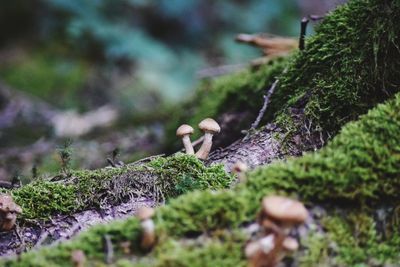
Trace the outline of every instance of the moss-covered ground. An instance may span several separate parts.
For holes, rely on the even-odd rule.
[[[105,266],[104,235],[111,236],[115,255],[114,266],[205,266],[247,266],[243,251],[246,238],[240,230],[242,226],[254,221],[262,197],[269,194],[282,194],[298,198],[310,207],[317,205],[324,207],[327,213],[319,221],[323,231],[310,232],[308,238],[302,240],[302,251],[295,257],[301,266],[370,266],[399,263],[400,230],[400,139],[400,94],[395,95],[400,89],[400,27],[397,22],[400,18],[400,1],[353,0],[325,18],[316,31],[316,35],[308,40],[306,50],[296,53],[287,63],[283,60],[255,71],[244,72],[231,82],[227,79],[215,82],[221,84],[212,88],[227,88],[204,90],[204,98],[199,98],[195,120],[220,113],[226,107],[227,99],[234,105],[241,95],[250,96],[245,88],[256,88],[258,103],[262,105],[261,90],[277,75],[281,82],[274,96],[266,117],[283,125],[291,115],[290,111],[296,108],[305,110],[305,120],[313,129],[335,137],[320,151],[259,168],[248,174],[247,181],[231,189],[195,191],[170,200],[167,205],[157,208],[154,219],[159,244],[150,252],[142,251],[139,247],[141,233],[138,219],[134,218],[94,227],[71,241],[23,254],[17,259],[5,260],[0,263],[6,266],[70,266],[71,251],[77,249],[84,251],[91,266]],[[175,186],[195,183],[200,162],[187,175],[179,176],[178,183],[162,186],[172,197],[187,191],[185,186]],[[161,166],[174,161],[167,158],[155,162],[146,168],[164,170]],[[128,241],[131,246],[131,252],[125,256],[119,244]],[[212,180],[204,179],[208,182],[188,188],[207,188]],[[27,205],[28,217],[40,216],[34,207],[31,212]],[[386,99],[391,99],[370,111],[367,115],[359,116]],[[112,200],[117,197],[113,193],[98,190]],[[177,166],[169,177],[185,172]],[[63,200],[63,194],[74,195],[74,190],[69,189],[59,193]],[[89,177],[105,177],[94,172]],[[89,203],[94,203],[98,197],[89,198]],[[88,205],[78,197],[79,205]],[[288,66],[287,72],[282,74],[283,66]],[[22,188],[20,194],[31,194]],[[18,202],[18,190],[13,193]],[[247,84],[256,81],[257,86]],[[90,193],[91,188],[87,188],[84,192]],[[193,177],[188,182],[184,177]],[[180,156],[190,160],[195,158]],[[75,186],[73,180],[69,186]],[[297,130],[289,127],[289,131]]]
[[[219,189],[229,187],[232,177],[225,172],[222,165],[215,165],[207,167],[199,160],[194,157],[183,154],[177,154],[168,158],[158,157],[145,164],[129,165],[118,168],[107,168],[95,170],[72,170],[59,181],[51,181],[47,179],[39,179],[23,187],[8,191],[23,209],[22,219],[48,219],[53,215],[68,214],[87,209],[101,208],[103,205],[118,204],[130,197],[148,197],[157,201],[163,201],[192,190],[211,188]]]
[[[82,249],[86,254],[90,262],[104,263],[105,258],[102,239],[105,234],[111,236],[116,254],[116,266],[127,266],[136,263],[140,266],[201,266],[204,259],[211,266],[245,266],[246,262],[243,253],[244,238],[239,227],[254,220],[263,196],[274,193],[296,196],[307,204],[333,205],[328,210],[328,214],[320,221],[326,231],[322,240],[311,234],[309,242],[303,241],[306,249],[299,261],[308,266],[334,261],[337,266],[367,266],[371,260],[378,264],[399,262],[398,248],[400,243],[398,216],[400,204],[400,144],[399,140],[400,124],[400,93],[394,99],[375,108],[356,122],[350,123],[324,148],[317,152],[260,168],[248,174],[248,181],[230,190],[213,191],[209,190],[192,192],[171,200],[168,204],[157,209],[155,219],[158,244],[151,253],[146,254],[138,248],[140,237],[139,221],[135,218],[106,225],[97,226],[82,234],[72,241],[21,255],[18,261],[2,262],[10,266],[68,266],[70,262],[70,254],[73,249]],[[373,213],[380,205],[390,207],[386,215],[387,223],[383,232],[378,230],[377,221]],[[130,255],[124,256],[119,244],[126,241],[130,242],[132,251]],[[143,256],[138,259],[132,260],[132,255]]]

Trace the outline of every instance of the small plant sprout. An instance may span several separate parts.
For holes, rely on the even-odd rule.
[[[15,203],[10,195],[7,195],[3,194],[5,195],[0,195],[0,230],[3,231],[9,231],[13,229],[15,225],[17,217],[17,214],[21,214],[22,210],[20,206]]]
[[[151,219],[154,215],[154,209],[149,207],[141,207],[138,211],[138,212],[137,216],[141,222],[142,234],[141,244],[141,248],[145,250],[150,250],[154,245],[156,241],[155,229],[155,225],[153,220]]]
[[[72,151],[72,147],[71,149],[72,141],[70,140],[66,140],[68,141],[65,141],[62,147],[58,149],[59,157],[60,155],[61,165],[61,170],[63,174],[69,176],[69,173],[71,165]]]
[[[182,141],[186,151],[186,154],[193,155],[194,155],[194,150],[190,140],[190,135],[193,134],[194,130],[190,125],[184,124],[177,129],[176,134],[178,137],[182,138]]]
[[[210,152],[212,145],[212,141],[213,135],[220,132],[220,127],[218,123],[214,120],[210,118],[207,118],[202,121],[198,125],[200,129],[204,132],[204,140],[200,148],[197,152],[196,154],[197,158],[204,160],[206,160]]]

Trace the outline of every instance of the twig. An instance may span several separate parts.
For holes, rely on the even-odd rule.
[[[104,235],[104,243],[105,247],[104,247],[106,256],[106,260],[105,258],[107,264],[111,264],[113,261],[114,253],[112,245],[111,238],[108,234]]]
[[[255,121],[252,123],[251,128],[252,129],[253,129],[257,128],[261,120],[264,115],[268,105],[270,101],[270,97],[271,97],[275,89],[279,82],[279,81],[277,78],[269,89],[267,93],[263,96],[264,100],[264,102],[262,108],[261,108]]]
[[[109,164],[110,165],[115,168],[116,167],[117,167],[113,160],[110,158],[108,158],[106,159]]]
[[[307,26],[310,20],[313,21],[317,21],[322,19],[326,16],[322,15],[310,15],[306,17],[304,17],[301,21],[301,29],[299,41],[299,50],[304,50],[305,48],[305,38]]]
[[[228,74],[239,71],[249,66],[247,65],[249,64],[237,64],[233,65],[226,65],[214,67],[212,67],[201,70],[196,73],[196,76],[198,79],[211,78]]]
[[[307,26],[309,22],[309,18],[305,17],[301,20],[301,29],[299,43],[299,48],[300,50],[304,50],[305,48],[305,38]]]
[[[21,251],[25,251],[26,247],[24,238],[22,238],[20,232],[20,228],[18,224],[17,224],[14,230],[16,235],[20,242],[19,248],[20,246],[21,250]]]
[[[268,90],[266,94],[264,94],[263,99],[264,97],[264,102],[262,107],[260,110],[258,115],[256,119],[251,126],[250,131],[256,129],[259,125],[259,124],[265,113],[269,103],[270,103],[271,97],[275,90],[279,82],[279,78],[278,80],[277,78]],[[285,74],[287,72],[287,68],[285,68],[282,72],[282,74]]]
[[[128,165],[132,166],[135,165],[139,165],[137,164],[142,163],[146,161],[151,161],[152,159],[160,157],[165,156],[165,154],[156,154],[158,155],[154,155],[143,158],[131,163],[127,164]]]

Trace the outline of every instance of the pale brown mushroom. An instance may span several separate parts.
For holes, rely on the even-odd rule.
[[[119,244],[121,249],[122,249],[122,252],[127,255],[131,253],[131,243],[129,241],[126,241],[122,242]]]
[[[83,267],[86,261],[86,257],[83,251],[81,250],[73,250],[71,254],[71,260],[73,264],[74,267]]]
[[[245,249],[245,254],[249,261],[249,266],[254,267],[275,267],[280,260],[281,256],[283,238],[284,237],[280,235],[270,234],[257,240],[252,242],[248,243]]]
[[[149,219],[147,219],[141,222],[142,234],[141,247],[146,250],[150,249],[154,246],[156,239],[155,230],[155,226],[153,220]]]
[[[204,140],[200,148],[197,152],[196,154],[197,158],[204,160],[206,160],[208,156],[212,146],[212,141],[213,135],[220,132],[220,127],[218,123],[214,120],[210,118],[207,118],[202,121],[198,125],[200,129],[204,132]]]
[[[152,218],[154,216],[155,212],[153,208],[147,206],[143,206],[138,209],[137,216],[141,221]]]
[[[282,244],[284,251],[288,253],[292,253],[298,250],[299,246],[299,244],[297,240],[295,238],[291,237],[287,237],[283,240],[283,244]]]
[[[246,179],[246,173],[248,169],[248,165],[241,161],[237,161],[232,167],[232,171],[236,174],[239,180],[239,182],[244,182]]]
[[[299,224],[304,223],[308,216],[308,212],[304,205],[300,202],[286,197],[276,196],[266,196],[262,201],[262,214],[273,220],[280,222],[284,226],[290,226]]]
[[[141,247],[146,250],[151,249],[154,245],[156,241],[155,229],[155,225],[153,220],[151,219],[154,215],[154,209],[153,209],[149,207],[141,207],[138,212],[137,216],[141,221],[142,236],[141,243]]]
[[[190,125],[184,124],[177,129],[176,134],[178,137],[182,138],[182,141],[185,148],[186,154],[193,155],[194,155],[194,150],[190,139],[190,135],[193,134],[194,130]]]
[[[0,230],[3,231],[9,231],[13,229],[15,225],[17,217],[17,214],[21,214],[22,210],[20,206],[15,203],[10,195],[7,195],[3,194],[5,195],[0,195]]]

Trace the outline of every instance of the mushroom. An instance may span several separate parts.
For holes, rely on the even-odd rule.
[[[184,145],[186,152],[186,154],[193,155],[194,155],[194,150],[190,140],[190,135],[193,134],[194,130],[190,125],[184,124],[177,129],[176,134],[178,137],[182,138],[182,141]]]
[[[246,179],[246,174],[245,174],[248,169],[248,165],[241,161],[237,161],[232,167],[232,171],[237,174],[239,181],[240,182],[244,182]]]
[[[284,251],[288,253],[292,253],[298,250],[299,246],[299,245],[298,241],[294,238],[289,236],[290,237],[286,237],[283,241],[283,244],[282,244]]]
[[[122,249],[122,252],[126,255],[130,254],[131,252],[131,245],[129,241],[125,241],[123,242],[122,242],[119,244],[121,249]]]
[[[83,267],[86,261],[86,258],[84,252],[81,250],[73,250],[71,254],[71,260],[73,264],[74,267]]]
[[[156,240],[155,230],[155,226],[154,222],[151,218],[153,217],[154,213],[154,209],[153,209],[149,207],[141,207],[139,210],[137,215],[141,222],[142,233],[141,246],[143,249],[147,250],[151,249],[154,245]]]
[[[214,120],[210,118],[207,118],[202,121],[198,125],[200,129],[204,132],[204,140],[199,150],[197,151],[196,156],[200,159],[204,160],[207,159],[207,158],[212,146],[212,141],[213,135],[220,132],[220,127],[218,123]]]
[[[291,226],[299,224],[304,223],[308,216],[308,212],[304,205],[300,202],[295,200],[284,197],[278,196],[267,196],[262,201],[262,210],[261,217],[265,216],[270,219],[280,224],[284,229],[288,230]],[[265,218],[261,218],[262,221]]]
[[[282,256],[282,250],[283,236],[281,235],[270,234],[260,239],[252,242],[246,245],[245,251],[245,255],[249,260],[249,266],[254,267],[272,267],[276,266],[279,261],[281,260]]]
[[[10,195],[0,195],[0,230],[3,231],[9,231],[13,229],[15,225],[17,214],[21,214],[22,210],[20,206],[16,204],[15,203]]]
[[[295,252],[299,247],[298,241],[288,235],[291,227],[304,222],[308,217],[308,212],[302,203],[298,201],[284,197],[276,196],[263,197],[262,204],[262,209],[258,217],[258,222],[260,226],[260,230],[259,234],[263,236],[257,240],[248,243],[245,249],[245,254],[249,261],[249,266],[254,267],[276,267],[286,254]]]
[[[140,207],[137,213],[137,217],[142,221],[147,219],[151,219],[154,215],[155,213],[153,208],[146,206],[142,206],[144,207]]]

